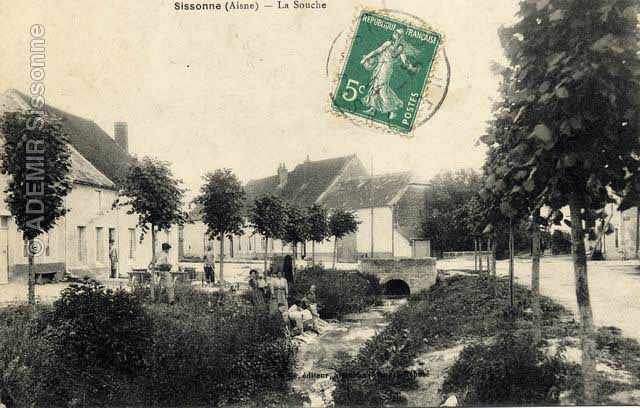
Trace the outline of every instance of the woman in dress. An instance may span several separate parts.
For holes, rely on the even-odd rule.
[[[256,269],[250,269],[250,276],[249,285],[251,292],[251,300],[253,305],[258,308],[264,308],[265,302],[262,290],[259,286],[258,273]]]
[[[288,309],[288,283],[286,279],[285,280],[282,273],[283,272],[279,271],[276,273],[276,277],[272,278],[270,285],[270,310],[273,314],[278,308],[278,304],[284,304]]]
[[[394,66],[397,60],[408,70],[415,74],[419,69],[415,67],[409,62],[408,57],[416,57],[420,51],[407,42],[404,37],[404,29],[398,29],[393,32],[391,39],[386,41],[379,47],[362,58],[361,62],[367,70],[372,70],[372,74],[367,93],[362,100],[363,104],[369,108],[363,112],[368,115],[375,115],[376,113],[389,114],[389,120],[393,120],[397,116],[396,111],[403,107],[404,103],[396,94],[390,86],[390,81],[394,71]]]

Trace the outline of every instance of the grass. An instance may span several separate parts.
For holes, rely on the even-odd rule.
[[[514,286],[514,309],[508,309],[508,280],[498,278],[493,284],[477,276],[456,275],[443,280],[429,290],[411,296],[407,304],[399,309],[392,317],[388,327],[365,344],[357,356],[343,359],[337,368],[335,399],[339,405],[359,405],[404,404],[403,391],[416,387],[415,375],[409,368],[420,353],[450,348],[460,344],[491,343],[498,333],[505,332],[523,335],[531,333],[534,326],[534,317],[531,311],[532,294],[530,290],[518,285]],[[627,370],[637,379],[640,375],[640,345],[635,340],[625,339],[616,328],[600,328],[597,333],[599,359],[607,362],[615,368]],[[541,296],[541,333],[544,340],[574,338],[578,337],[579,324],[568,310],[546,297]],[[609,402],[608,397],[618,391],[637,388],[637,381],[627,385],[612,381],[606,375],[598,374],[599,403]],[[580,384],[579,367],[568,362],[568,378],[566,386],[575,395],[579,395]],[[390,381],[389,378],[405,380]]]

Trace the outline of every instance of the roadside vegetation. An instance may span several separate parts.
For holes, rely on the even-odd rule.
[[[265,403],[272,399],[293,398],[287,384],[294,377],[297,346],[291,338],[286,336],[279,321],[245,303],[236,296],[198,293],[187,287],[177,288],[177,305],[146,304],[130,293],[106,289],[97,283],[87,280],[81,284],[70,286],[51,307],[33,306],[12,308],[0,310],[0,398],[10,407],[41,406],[204,406],[244,402],[256,399]]]
[[[350,313],[361,312],[372,306],[381,304],[383,289],[377,276],[356,271],[349,271],[330,269],[325,269],[320,266],[313,266],[298,271],[293,291],[294,300],[300,300],[308,293],[311,285],[315,285],[318,299],[319,312],[322,319],[333,319],[340,318]]]
[[[406,304],[394,314],[388,327],[367,342],[357,356],[344,358],[338,365],[334,379],[337,387],[334,393],[335,402],[340,406],[369,405],[402,405],[407,403],[406,396],[409,391],[416,388],[421,377],[443,376],[444,381],[440,390],[441,395],[455,395],[461,405],[550,404],[581,402],[581,379],[578,361],[565,356],[566,349],[578,345],[579,325],[563,307],[545,297],[540,297],[542,341],[536,342],[533,338],[535,320],[532,311],[532,295],[530,290],[516,284],[514,292],[515,308],[508,309],[509,287],[507,279],[498,279],[493,282],[483,277],[458,275],[442,280],[430,290],[411,296]],[[623,338],[616,329],[604,328],[598,331],[598,358],[613,368],[630,372],[634,379],[628,382],[616,382],[603,373],[598,376],[598,403],[612,402],[607,398],[616,392],[639,387],[640,347],[636,341]],[[416,365],[415,360],[430,352],[454,348],[463,347],[453,365],[443,373],[429,372],[429,365]]]

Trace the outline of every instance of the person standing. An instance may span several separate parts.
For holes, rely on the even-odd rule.
[[[207,284],[211,284],[215,283],[215,255],[211,244],[207,244],[207,250],[204,255],[204,265],[205,279]]]
[[[169,252],[172,246],[168,243],[162,243],[162,250],[156,257],[154,266],[156,271],[158,271],[160,276],[160,287],[164,286],[166,289],[169,303],[174,305],[175,301],[175,294],[173,278],[171,275],[172,266],[169,261]]]
[[[273,313],[278,309],[278,305],[281,304],[285,305],[288,309],[288,282],[283,276],[282,272],[279,271],[276,273],[276,277],[272,278],[270,285],[270,312]]]
[[[110,239],[109,242],[109,248],[110,270],[110,277],[113,278],[117,278],[118,276],[118,254],[114,239]]]
[[[258,275],[258,271],[255,269],[251,269],[250,272],[249,286],[251,291],[251,300],[253,305],[257,308],[262,310],[265,306],[265,302],[263,292],[260,286]]]

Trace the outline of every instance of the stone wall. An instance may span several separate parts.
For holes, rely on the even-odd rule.
[[[437,272],[435,258],[400,258],[392,259],[360,259],[358,262],[358,270],[362,272],[376,274],[380,279],[382,285],[391,280],[402,280],[408,284],[411,292],[413,293],[430,288],[436,282]]]

